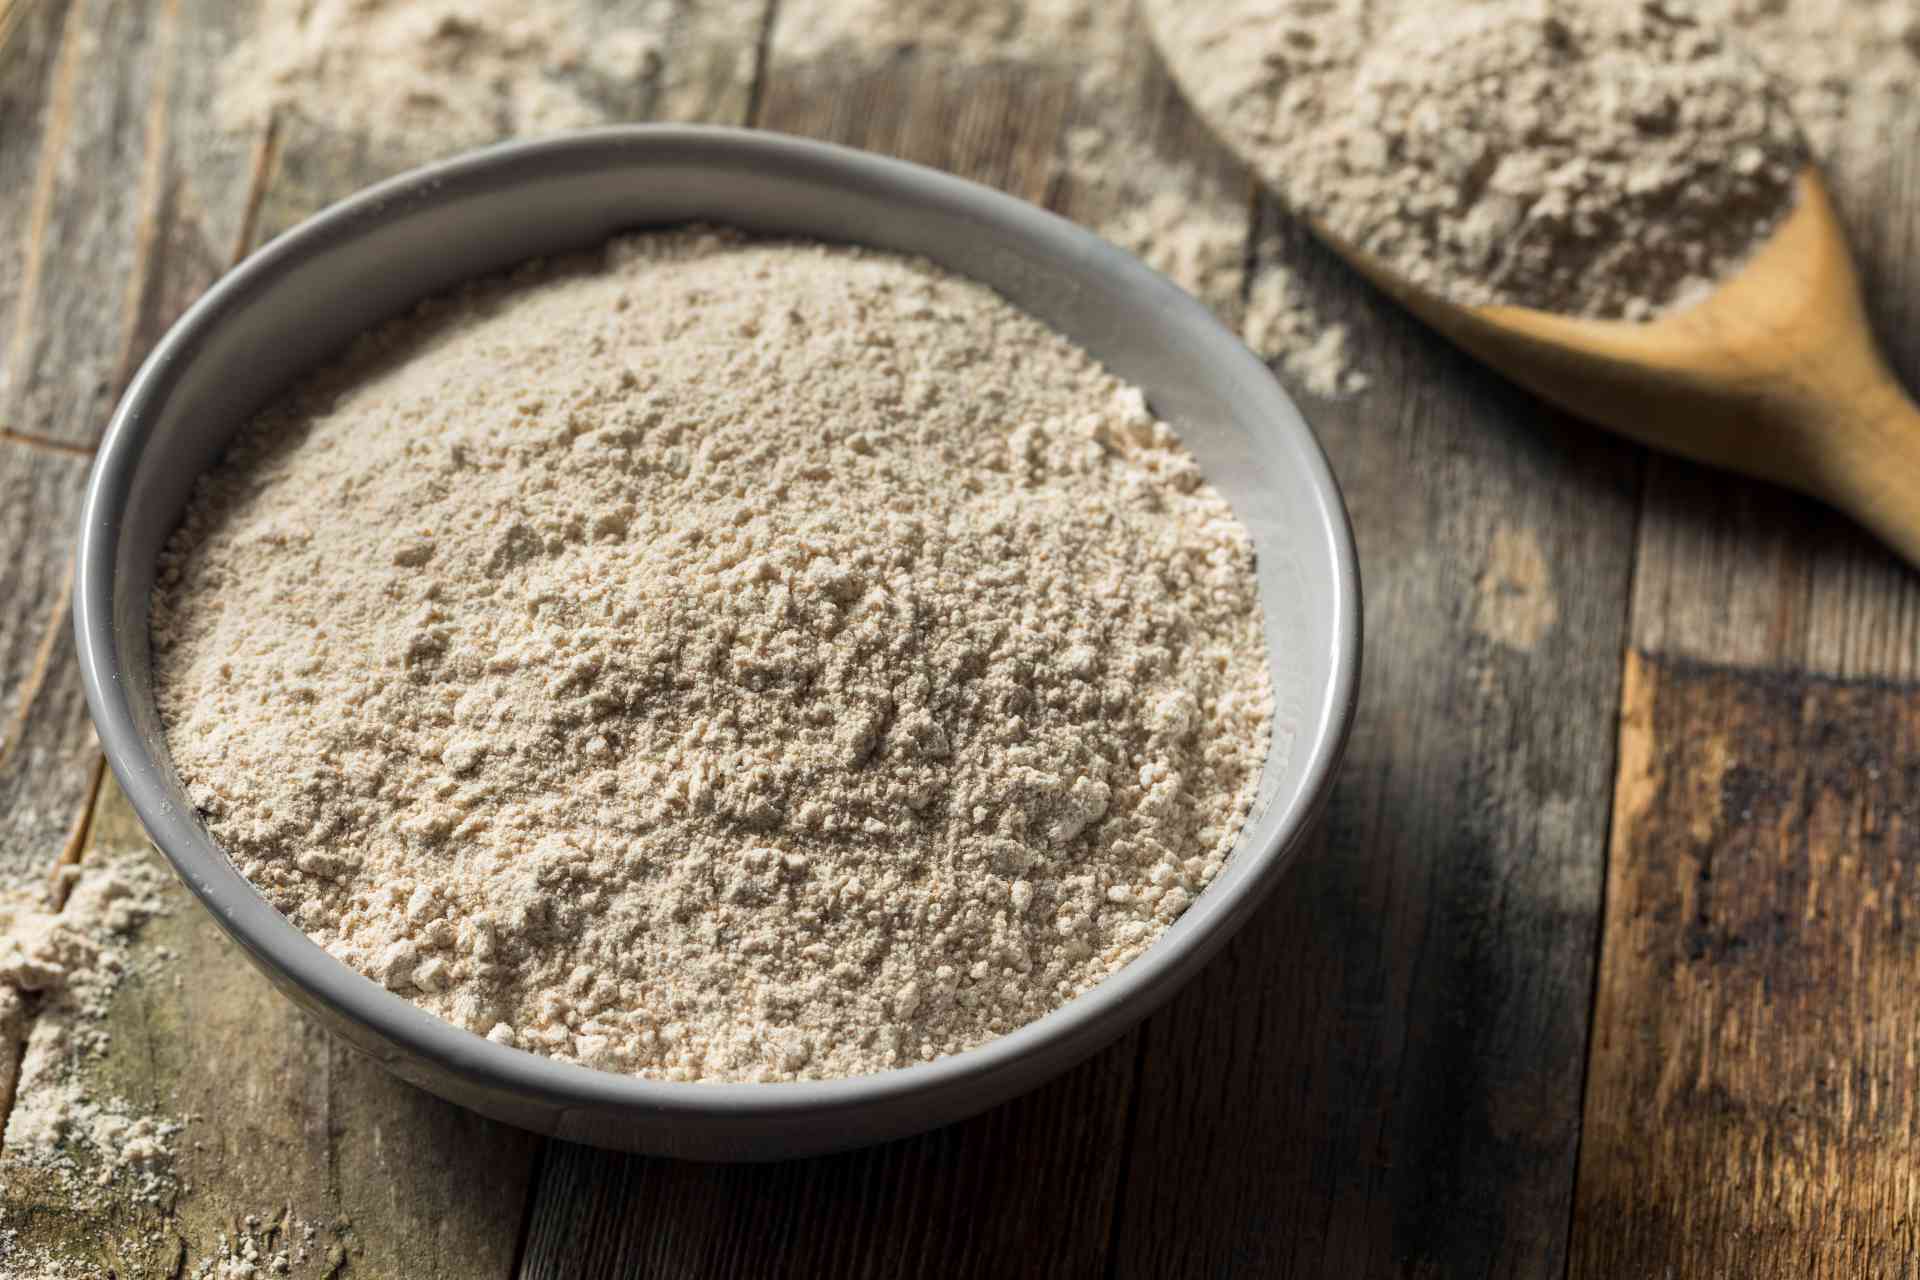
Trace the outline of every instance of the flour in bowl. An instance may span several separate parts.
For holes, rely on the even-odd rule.
[[[242,873],[330,953],[420,1005],[496,1042],[648,1078],[742,1081],[846,1076],[926,1060],[978,1045],[1050,1012],[1142,953],[1222,868],[1248,816],[1267,750],[1272,701],[1250,537],[1171,430],[1092,357],[988,291],[917,260],[692,230],[625,237],[597,255],[526,269],[418,308],[264,414],[201,487],[162,559],[152,618],[158,696],[170,749],[197,809]]]

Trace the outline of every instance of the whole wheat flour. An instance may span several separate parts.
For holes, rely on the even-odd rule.
[[[1772,80],[1713,24],[1674,0],[1605,4],[1550,0],[1489,0],[1436,6],[1408,0],[1239,0],[1207,6],[1147,0],[1146,9],[1177,77],[1200,108],[1299,212],[1414,283],[1464,305],[1508,303],[1582,316],[1645,319],[1694,297],[1740,264],[1793,205],[1793,177],[1806,161],[1800,136]]]
[[[433,1012],[499,1042],[619,1071],[672,1079],[772,1080],[862,1073],[964,1050],[1043,1015],[1141,953],[1222,867],[1250,808],[1267,745],[1271,702],[1249,538],[1166,425],[1088,355],[983,289],[921,263],[858,251],[686,231],[616,240],[600,257],[524,270],[420,309],[262,417],[202,486],[163,559],[152,624],[160,706],[173,756],[212,832],[255,885],[332,954]]]

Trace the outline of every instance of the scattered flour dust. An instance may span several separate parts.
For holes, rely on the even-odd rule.
[[[141,924],[167,908],[168,878],[144,850],[94,850],[82,866],[67,868],[71,892],[58,908],[37,888],[16,888],[0,894],[0,1026],[6,1045],[0,1064],[11,1064],[13,1048],[26,1041],[16,1079],[0,1079],[0,1102],[13,1097],[0,1144],[0,1182],[36,1177],[60,1189],[77,1206],[96,1208],[127,1201],[162,1207],[174,1192],[172,1142],[182,1126],[120,1098],[90,1092],[84,1066],[109,1046],[106,1018],[114,992],[136,965],[131,943]],[[56,1259],[36,1257],[18,1241],[16,1225],[0,1221],[0,1270],[9,1275],[75,1275]]]
[[[223,67],[216,113],[228,129],[255,128],[274,112],[294,114],[402,156],[441,154],[507,137],[604,123],[620,88],[647,82],[669,87],[684,69],[667,44],[679,7],[667,0],[648,0],[618,25],[584,2],[530,7],[501,0],[315,0],[307,5],[268,6],[264,27],[236,49]],[[1101,120],[1116,108],[1117,74],[1143,34],[1131,17],[1084,0],[1040,0],[1012,6],[996,0],[793,0],[778,7],[773,46],[783,66],[826,65],[853,48],[865,63],[891,49],[945,54],[972,66],[1002,60],[1055,64],[1069,58],[1089,121],[1069,133],[1069,163],[1077,175],[1110,188],[1112,216],[1095,220],[1095,227],[1219,310],[1230,324],[1238,313],[1246,237],[1244,217],[1225,217],[1184,189],[1190,175],[1163,162],[1143,163],[1144,140],[1118,136]],[[1344,329],[1321,326],[1302,295],[1294,294],[1284,323],[1261,323],[1248,329],[1288,344],[1260,350],[1319,395],[1354,392],[1366,380],[1331,366],[1344,353]],[[746,14],[725,24],[733,31],[753,31],[757,24]]]
[[[971,68],[1003,60],[1047,66],[1071,74],[1079,110],[1064,135],[1065,171],[1094,194],[1074,214],[1212,307],[1232,327],[1245,311],[1242,336],[1263,358],[1279,362],[1288,379],[1321,397],[1345,397],[1364,389],[1368,379],[1352,367],[1346,327],[1324,322],[1303,290],[1283,284],[1255,285],[1253,296],[1242,300],[1248,245],[1245,192],[1212,192],[1191,164],[1159,155],[1153,142],[1113,123],[1139,120],[1140,108],[1124,100],[1123,72],[1147,37],[1127,5],[1101,5],[1091,0],[1033,0],[1019,5],[990,0],[785,0],[779,8],[773,35],[774,56],[783,65],[817,63],[833,67],[842,54],[869,66],[891,52],[943,55]]]
[[[1223,217],[1175,192],[1164,189],[1137,201],[1128,202],[1115,219],[1099,228],[1108,237],[1228,316],[1245,273],[1247,235],[1244,218]],[[1268,360],[1278,360],[1291,381],[1321,398],[1345,398],[1366,389],[1368,377],[1352,366],[1346,326],[1325,321],[1285,264],[1269,259],[1258,269],[1244,304],[1241,334],[1247,345]]]
[[[918,262],[852,250],[693,231],[629,237],[586,259],[539,266],[425,306],[265,415],[201,487],[163,559],[153,616],[160,703],[171,749],[199,812],[246,876],[332,954],[422,1006],[499,1043],[651,1078],[715,1080],[818,1079],[906,1065],[981,1044],[1062,1005],[1144,951],[1221,868],[1249,811],[1268,742],[1271,701],[1249,537],[1168,427],[1088,355],[984,289]]]
[[[608,27],[583,0],[533,6],[508,0],[312,0],[263,6],[262,28],[236,48],[223,66],[216,111],[226,128],[255,127],[274,111],[292,112],[324,126],[416,154],[442,153],[487,143],[504,136],[537,134],[606,123],[607,112],[595,97],[598,90],[615,94],[658,75],[664,34],[674,11],[670,0],[652,0],[636,6],[631,25]]]
[[[337,1243],[329,1245],[316,1225],[300,1221],[288,1212],[276,1217],[249,1215],[230,1232],[219,1232],[208,1254],[187,1275],[193,1280],[263,1280],[302,1275],[338,1275],[347,1262],[346,1250]]]
[[[1325,322],[1289,267],[1278,261],[1268,261],[1255,276],[1249,291],[1242,336],[1250,347],[1261,353],[1279,353],[1288,374],[1309,392],[1323,398],[1344,398],[1365,390],[1369,383],[1367,375],[1354,367],[1348,351],[1348,332],[1344,325]]]

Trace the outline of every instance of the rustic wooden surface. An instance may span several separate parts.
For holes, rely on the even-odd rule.
[[[1156,192],[1178,192],[1182,218],[1228,238],[1227,264],[1164,263],[1234,322],[1250,278],[1278,266],[1294,272],[1328,320],[1347,324],[1371,389],[1348,400],[1301,399],[1330,452],[1353,512],[1366,585],[1367,669],[1354,745],[1317,846],[1268,907],[1183,997],[1108,1052],[1026,1099],[926,1137],[823,1160],[737,1169],[633,1158],[528,1137],[414,1093],[333,1046],[254,977],[185,898],[139,937],[174,980],[130,981],[117,998],[97,1085],[183,1116],[182,1191],[168,1204],[82,1213],[0,1163],[0,1209],[38,1244],[123,1276],[193,1274],[227,1232],[316,1233],[307,1273],[393,1277],[887,1275],[1913,1275],[1920,1267],[1915,945],[1904,928],[1920,801],[1920,579],[1817,504],[1638,451],[1581,427],[1484,373],[1423,332],[1290,226],[1187,112],[1122,6],[1096,6],[1069,39],[1034,26],[1016,2],[962,23],[920,4],[910,43],[885,48],[834,0],[677,2],[656,75],[596,92],[608,119],[717,120],[825,137],[940,165],[1121,236]],[[158,333],[229,263],[319,206],[431,152],[366,146],[294,116],[223,130],[211,110],[222,60],[258,26],[258,7],[217,0],[0,0],[0,414],[0,885],[46,884],[62,861],[94,865],[140,841],[87,729],[68,639],[67,564],[84,467],[115,396]],[[1840,156],[1832,174],[1896,368],[1920,383],[1920,112],[1893,148]],[[30,1011],[0,1011],[0,1082],[35,1029]]]
[[[1577,1275],[1599,1277],[1646,1274],[1829,1277],[1911,1274],[1920,1254],[1920,1128],[1916,1128],[1920,1028],[1910,1012],[1920,961],[1907,925],[1920,877],[1912,855],[1920,809],[1920,690],[1876,682],[1736,669],[1634,653],[1627,668],[1605,939],[1575,1230]]]

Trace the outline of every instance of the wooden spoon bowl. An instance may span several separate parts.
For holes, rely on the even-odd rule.
[[[1408,283],[1380,262],[1316,226],[1319,236],[1369,279],[1470,353],[1572,414],[1658,449],[1758,477],[1813,495],[1850,514],[1913,564],[1920,567],[1920,410],[1897,382],[1873,338],[1846,243],[1823,180],[1812,166],[1797,176],[1797,206],[1742,268],[1701,300],[1646,323],[1584,320],[1513,306],[1460,307]]]

